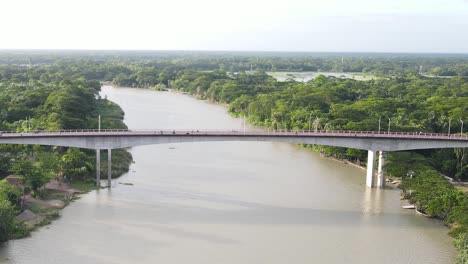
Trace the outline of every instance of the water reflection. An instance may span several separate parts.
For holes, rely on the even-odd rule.
[[[366,186],[365,187],[363,196],[362,211],[366,214],[372,215],[379,214],[380,214],[384,212],[385,198],[385,193],[390,191],[390,188],[370,188]],[[394,198],[393,195],[392,198]]]

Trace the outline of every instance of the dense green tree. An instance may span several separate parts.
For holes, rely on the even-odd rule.
[[[0,243],[6,241],[11,238],[13,231],[14,233],[15,227],[15,212],[14,208],[10,203],[9,201],[0,199]]]
[[[4,200],[10,202],[10,204],[16,207],[16,208],[20,208],[21,202],[21,191],[16,187],[11,185],[5,180],[0,180],[0,200]]]
[[[42,167],[38,166],[38,164],[33,164],[32,160],[26,159],[17,159],[13,164],[11,170],[13,174],[24,176],[26,183],[28,183],[34,191],[38,191],[42,187],[49,181],[49,177],[44,171]]]
[[[64,168],[64,174],[71,179],[78,177],[82,177],[88,172],[88,168],[86,166],[85,154],[78,149],[76,148],[68,148],[66,153],[63,155],[62,160]]]

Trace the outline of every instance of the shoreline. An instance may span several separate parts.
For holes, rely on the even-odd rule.
[[[63,177],[61,180],[51,179],[43,186],[38,196],[33,198],[30,193],[22,195],[23,205],[17,209],[19,214],[15,214],[16,230],[8,240],[19,239],[30,236],[32,232],[37,230],[41,227],[50,224],[61,216],[60,212],[72,202],[80,198],[91,191],[106,188],[105,186],[97,186],[95,182],[94,174],[88,171],[88,174],[79,179],[63,181]],[[112,170],[113,179],[118,178],[127,172],[129,167],[133,161],[131,154],[125,149],[117,149],[113,154],[114,163],[119,162],[122,166],[115,168],[113,165]],[[119,107],[114,104],[98,104],[99,113],[104,113],[114,117],[110,126],[118,126],[123,124],[123,110]],[[100,169],[103,174],[107,169],[106,164],[102,164]],[[108,85],[101,81],[101,85]]]
[[[110,87],[117,88],[123,88],[136,89],[140,89],[149,90],[157,92],[169,92],[174,93],[187,95],[198,100],[207,102],[213,104],[223,106],[228,108],[229,104],[228,103],[224,103],[208,99],[204,99],[186,92],[181,91],[177,89],[170,88],[166,88],[166,90],[155,90],[150,88],[144,87],[133,87],[117,85],[112,83],[113,82],[106,81],[104,82],[100,82],[101,85],[112,86]],[[229,112],[228,115],[232,116]]]
[[[228,110],[230,104],[215,101],[207,99],[203,99],[198,96],[185,92],[175,89],[169,89],[169,92],[172,92],[180,94],[187,95],[195,99],[222,106],[226,108],[226,113],[235,118],[239,118],[241,117],[233,116]],[[343,163],[365,171],[368,169],[363,166],[349,160],[343,159],[339,159],[332,156],[327,156],[320,154],[320,152],[315,150],[312,148],[310,149],[314,152],[318,152],[321,158],[325,158],[333,161]],[[403,191],[399,188],[399,184],[401,184],[401,178],[395,177],[385,177],[386,186],[400,190],[400,192]],[[138,87],[134,87],[118,86],[108,82],[103,84],[110,86],[114,88],[127,88],[144,89],[151,90],[146,88]],[[433,217],[418,211],[416,207],[414,215],[420,215],[424,216],[428,218],[433,218]],[[409,204],[409,201],[406,199],[402,199],[400,195],[400,201]],[[251,124],[247,122],[249,125],[257,127],[257,126]],[[451,230],[449,226],[445,225],[449,230]],[[392,184],[392,186],[388,186],[387,184]],[[263,127],[259,127],[257,128],[264,129]],[[405,209],[400,206],[400,209]],[[156,90],[152,90],[154,91],[159,92]]]
[[[85,195],[91,191],[106,188],[97,186],[90,182],[74,182],[64,183],[52,180],[44,186],[43,197],[35,198],[29,195],[22,197],[25,205],[21,213],[16,216],[16,220],[19,229],[10,240],[22,239],[30,236],[33,232],[38,230],[42,227],[53,223],[53,221],[61,217],[60,212],[73,202],[81,198],[81,195]]]

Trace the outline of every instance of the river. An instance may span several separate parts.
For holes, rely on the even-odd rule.
[[[451,239],[447,234],[448,230],[441,222],[415,215],[414,211],[400,209],[399,190],[394,188],[370,189],[365,187],[365,170],[324,158],[308,150],[284,143],[254,142],[204,142],[133,147],[131,151],[135,161],[129,173],[113,181],[113,188],[90,192],[64,209],[59,219],[33,233],[31,237],[7,242],[0,246],[0,262],[28,264],[83,263],[201,263],[236,263],[393,263],[451,263],[455,254]],[[172,128],[239,129],[242,122],[227,115],[225,107],[198,100],[179,93],[104,86],[102,95],[121,105],[126,114],[125,122],[130,129]]]

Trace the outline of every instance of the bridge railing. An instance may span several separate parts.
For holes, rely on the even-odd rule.
[[[107,136],[111,135],[118,136],[143,135],[175,135],[179,136],[183,135],[192,136],[206,135],[217,136],[239,136],[243,135],[248,136],[312,136],[316,137],[318,136],[325,137],[329,136],[336,137],[367,137],[390,138],[434,139],[459,140],[468,140],[468,135],[432,133],[414,132],[388,132],[366,131],[323,130],[312,131],[302,130],[254,130],[232,129],[161,129],[157,130],[151,129],[140,129],[136,130],[126,129],[76,129],[72,130],[44,131],[17,132],[15,131],[0,131],[0,137],[10,137],[27,136],[31,137],[52,136]]]

